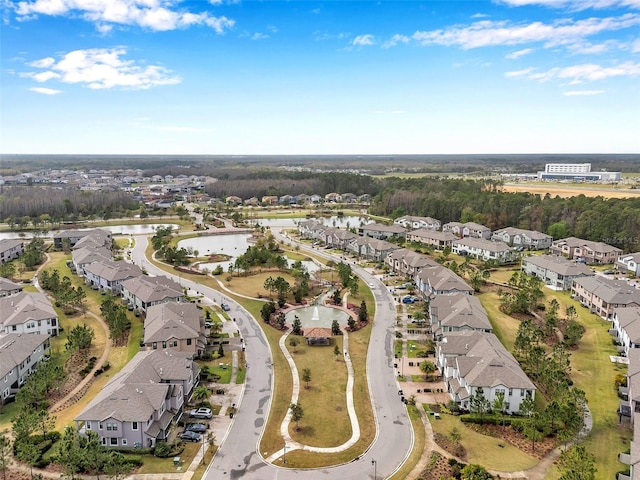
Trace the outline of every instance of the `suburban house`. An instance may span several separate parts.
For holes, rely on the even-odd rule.
[[[438,295],[429,302],[429,319],[434,337],[437,341],[449,333],[464,330],[472,330],[487,333],[492,333],[492,328],[486,312],[477,297],[462,293],[457,293],[449,295]]]
[[[557,240],[551,243],[550,253],[558,255],[563,255],[571,259],[575,259],[590,264],[615,264],[618,258],[622,253],[621,249],[612,246],[605,243],[585,240],[574,237],[568,237],[568,238]]]
[[[632,274],[635,276],[640,276],[640,252],[636,252],[638,253],[633,253],[619,256],[617,260],[616,267],[619,271]]]
[[[347,250],[349,245],[352,240],[358,238],[358,235],[354,234],[354,233],[347,230],[342,230],[338,228],[330,227],[325,227],[322,236],[323,240],[326,245],[331,247],[336,248],[343,250]]]
[[[517,260],[518,256],[518,252],[501,241],[493,241],[482,238],[469,237],[456,240],[452,243],[452,251],[459,255],[468,255],[486,261],[495,261],[501,264],[511,263]]]
[[[143,275],[142,270],[137,266],[123,260],[115,261],[106,260],[104,261],[98,261],[85,266],[84,269],[85,283],[93,288],[97,290],[108,291],[115,295],[120,295],[122,282],[129,279],[139,277]]]
[[[39,362],[50,354],[50,335],[42,334],[4,333],[0,332],[0,404],[4,403],[8,397],[15,394],[26,381],[29,374],[35,370]]]
[[[390,243],[386,241],[368,237],[356,237],[349,242],[347,250],[358,256],[380,262],[383,262],[390,252],[399,248],[397,245]]]
[[[571,291],[572,297],[579,301],[584,306],[590,309],[590,311],[608,320],[612,319],[614,309],[618,307],[629,307],[640,306],[640,290],[635,288],[624,281],[613,279],[609,279],[598,275],[588,277],[581,277],[574,280]]]
[[[447,231],[452,233],[458,237],[469,237],[489,239],[491,236],[491,229],[483,225],[473,222],[468,222],[464,223],[458,222],[450,222],[442,225],[442,231]]]
[[[552,237],[541,232],[511,227],[507,227],[493,232],[491,239],[502,241],[508,245],[514,247],[520,247],[528,249],[540,250],[550,248],[552,241]]]
[[[451,397],[462,409],[471,410],[471,398],[482,388],[484,396],[492,404],[499,392],[503,394],[506,405],[506,412],[510,414],[520,411],[522,401],[528,397],[535,398],[536,387],[522,370],[515,358],[509,353],[494,334],[468,330],[447,333],[436,346],[437,366],[442,374],[447,391]]]
[[[640,307],[624,307],[622,308],[614,308],[614,312],[612,318],[612,326],[616,333],[617,338],[621,345],[621,349],[628,358],[630,349],[640,348]]]
[[[0,298],[0,311],[2,314],[0,317],[0,330],[9,333],[33,333],[54,336],[58,334],[59,325],[58,316],[45,294],[41,293],[23,292],[17,294]]]
[[[473,293],[473,289],[459,276],[447,268],[437,264],[437,266],[427,267],[421,268],[414,278],[418,291],[426,298],[433,297],[439,295],[445,295],[457,293],[464,293],[470,295]]]
[[[640,477],[640,349],[632,349],[629,353],[629,364],[627,372],[627,387],[621,387],[623,397],[620,401],[618,413],[620,421],[623,417],[628,417],[632,428],[632,438],[629,453],[619,453],[618,457],[618,461],[629,466],[629,475],[621,472],[617,474],[617,480],[638,480]]]
[[[107,262],[112,260],[112,252],[104,247],[96,249],[86,247],[72,250],[72,264],[76,274],[81,277],[85,277],[85,269],[87,266],[96,262]]]
[[[190,354],[171,351],[147,350],[138,353],[111,379],[74,420],[81,435],[91,430],[97,433],[103,445],[107,447],[153,447],[157,442],[168,439],[171,428],[181,417],[185,401],[189,398],[199,378],[199,368]]]
[[[200,357],[206,349],[206,339],[202,312],[195,304],[186,302],[168,302],[148,307],[144,324],[144,347],[155,350],[162,350],[169,349],[173,351],[186,352]]]
[[[557,290],[570,290],[575,279],[586,276],[593,276],[593,273],[585,264],[571,260],[559,255],[532,255],[523,257],[522,262],[522,270],[529,275],[535,276],[542,280],[545,284]]]
[[[89,236],[93,237],[94,240],[109,248],[110,248],[112,235],[110,231],[102,229],[92,229],[90,230],[69,230],[56,233],[53,237],[54,247],[61,250],[67,241],[70,248],[74,246],[83,238]]]
[[[450,231],[440,231],[421,228],[420,229],[408,232],[406,233],[407,241],[423,243],[424,244],[433,246],[438,250],[442,250],[447,247],[451,248],[454,240],[459,238]]]
[[[150,277],[144,276],[124,280],[121,285],[121,291],[123,300],[127,303],[129,309],[144,312],[151,306],[172,301],[179,302],[184,301],[184,295],[182,287],[176,282],[164,276]]]
[[[387,225],[376,223],[370,223],[359,227],[358,231],[359,235],[370,237],[382,240],[385,240],[392,237],[404,238],[407,230],[403,227],[399,225]]]
[[[394,220],[394,224],[399,225],[405,228],[412,230],[420,229],[435,230],[440,230],[441,226],[441,222],[438,220],[431,217],[425,217],[404,215]]]
[[[300,234],[303,238],[314,239],[319,239],[320,233],[328,228],[328,227],[321,223],[315,220],[306,220],[298,223],[298,230]]]
[[[398,249],[390,251],[384,261],[392,272],[403,275],[408,278],[414,279],[414,277],[421,268],[429,266],[435,266],[439,265],[438,263],[427,256],[405,248],[398,248]]]
[[[22,240],[14,239],[4,239],[0,241],[0,264],[6,263],[19,257],[24,251],[24,244]]]
[[[17,294],[23,291],[23,286],[19,284],[13,282],[5,278],[0,277],[0,298],[8,296]]]
[[[231,195],[233,196],[227,196],[225,199],[225,203],[229,204],[230,205],[237,205],[242,204],[242,200],[240,197]]]

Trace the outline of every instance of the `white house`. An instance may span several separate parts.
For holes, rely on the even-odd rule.
[[[15,394],[26,381],[30,373],[34,371],[40,361],[50,354],[50,336],[45,334],[0,333],[0,405],[10,396]]]
[[[620,271],[633,274],[635,276],[640,276],[640,252],[635,252],[637,253],[633,253],[619,256],[616,263],[616,268]]]
[[[1,331],[8,333],[34,333],[53,336],[58,335],[59,325],[58,316],[45,294],[41,293],[26,292],[22,292],[17,294],[0,298],[0,321]]]
[[[455,240],[452,244],[452,251],[457,254],[462,255],[469,255],[485,261],[496,261],[502,264],[514,262],[518,257],[518,252],[501,241],[493,241],[482,238],[472,238],[472,237]]]

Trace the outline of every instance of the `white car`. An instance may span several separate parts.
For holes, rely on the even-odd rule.
[[[192,410],[191,410],[189,415],[191,418],[210,419],[212,418],[212,413],[211,409],[202,407],[204,408],[200,408]]]

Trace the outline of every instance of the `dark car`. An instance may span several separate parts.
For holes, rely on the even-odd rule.
[[[202,433],[206,432],[207,428],[206,424],[200,423],[193,423],[186,425],[185,430],[186,431],[194,432],[198,433]]]
[[[201,440],[201,436],[199,433],[191,431],[185,430],[185,431],[180,434],[179,433],[179,438],[182,440],[194,442],[198,442]]]

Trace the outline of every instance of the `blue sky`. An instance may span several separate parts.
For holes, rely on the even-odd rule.
[[[377,1],[313,1],[41,0],[4,1],[0,41],[0,153],[185,154],[399,154],[492,153],[640,153],[640,0]]]

